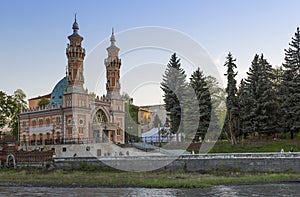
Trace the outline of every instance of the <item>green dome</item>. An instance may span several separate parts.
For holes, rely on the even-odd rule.
[[[59,81],[54,88],[51,94],[50,103],[49,102],[50,107],[53,106],[62,106],[63,102],[63,97],[65,89],[66,90],[68,83],[67,78],[65,77]]]

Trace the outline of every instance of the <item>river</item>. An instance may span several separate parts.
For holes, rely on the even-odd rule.
[[[276,196],[280,197],[289,196],[299,196],[300,192],[300,185],[295,183],[287,183],[283,184],[265,184],[243,185],[232,185],[228,186],[222,185],[211,188],[197,189],[172,189],[174,188],[166,189],[144,188],[71,188],[49,187],[0,187],[0,196],[7,197],[13,196],[32,197],[36,197],[40,196],[47,197],[58,197],[62,196],[67,197],[74,197],[78,196],[82,197],[99,196],[124,196],[148,197],[152,196],[156,197],[161,196],[220,196],[224,197],[247,196],[270,196],[274,197]]]

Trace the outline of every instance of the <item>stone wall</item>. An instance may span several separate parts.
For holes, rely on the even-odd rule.
[[[285,171],[300,172],[300,158],[299,154],[273,155],[266,154],[265,157],[263,154],[251,156],[239,155],[233,156],[229,154],[220,155],[185,155],[177,157],[173,156],[156,156],[146,157],[148,156],[111,157],[101,158],[106,160],[101,161],[96,158],[88,157],[90,158],[55,158],[55,165],[59,168],[81,168],[82,166],[95,167],[101,169],[99,170],[110,168],[105,163],[109,162],[118,169],[118,165],[122,164],[134,167],[138,163],[141,165],[155,165],[155,162],[165,160],[165,162],[169,164],[159,169],[162,170],[183,170],[192,172],[195,171],[207,171],[215,169],[224,170],[254,171],[270,171],[283,172]],[[133,168],[131,170],[139,170]]]

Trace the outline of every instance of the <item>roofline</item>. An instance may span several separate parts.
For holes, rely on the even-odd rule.
[[[33,100],[43,98],[51,98],[51,94],[52,93],[48,94],[36,97],[28,99],[29,100]]]

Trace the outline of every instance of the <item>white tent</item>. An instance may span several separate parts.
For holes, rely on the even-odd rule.
[[[176,141],[176,135],[170,133],[170,128],[168,127],[159,127],[161,128],[154,128],[144,133],[142,133],[142,141],[145,142],[159,142],[159,129],[161,130],[160,138],[160,142],[165,142]],[[181,140],[181,134],[179,134],[178,138],[180,142]],[[162,132],[162,130],[164,130],[167,132]]]

